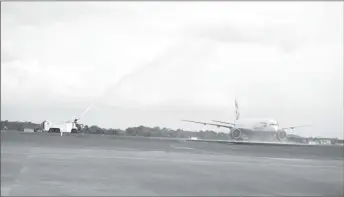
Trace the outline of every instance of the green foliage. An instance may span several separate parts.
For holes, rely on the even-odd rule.
[[[40,124],[35,124],[31,122],[24,122],[16,121],[12,121],[4,120],[6,121],[1,121],[1,129],[2,129],[6,126],[7,129],[9,130],[24,131],[24,127],[25,128],[37,129],[40,128]]]
[[[159,137],[180,138],[184,138],[197,137],[200,139],[228,139],[228,134],[221,133],[217,133],[213,131],[201,131],[199,132],[185,131],[181,129],[174,130],[166,128],[155,127],[151,128],[146,126],[130,127],[124,130],[118,129],[109,128],[109,129],[102,128],[96,125],[89,126],[85,125],[80,131],[81,132],[95,134],[116,135],[127,136],[131,136],[154,137]],[[28,122],[13,122],[5,120],[6,121],[1,121],[1,125],[2,129],[5,125],[9,130],[14,130],[21,131],[25,128],[30,128],[37,129],[41,125]]]

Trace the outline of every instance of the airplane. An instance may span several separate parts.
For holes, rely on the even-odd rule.
[[[239,107],[236,98],[235,101],[236,117],[235,122],[227,122],[223,121],[213,120],[212,121],[217,123],[221,123],[223,124],[208,123],[189,120],[180,120],[183,121],[195,123],[206,125],[209,125],[226,128],[230,129],[230,135],[233,139],[238,141],[246,139],[264,137],[268,137],[271,139],[276,139],[279,141],[283,141],[287,140],[287,130],[294,129],[300,127],[306,127],[311,125],[294,126],[288,127],[280,127],[277,121],[273,119],[240,119]]]

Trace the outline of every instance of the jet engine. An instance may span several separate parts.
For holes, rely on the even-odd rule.
[[[232,129],[231,133],[232,139],[233,137],[236,141],[237,140],[242,138],[242,131],[239,129],[237,128],[233,130]]]
[[[279,130],[278,132],[277,130],[276,136],[278,140],[283,141],[287,139],[287,134],[285,130]]]

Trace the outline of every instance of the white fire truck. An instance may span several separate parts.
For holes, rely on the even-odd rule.
[[[83,128],[83,126],[82,124],[78,124],[78,119],[74,119],[74,121],[52,121],[46,120],[42,122],[42,128],[43,132],[50,132],[65,133],[75,133],[79,131]]]

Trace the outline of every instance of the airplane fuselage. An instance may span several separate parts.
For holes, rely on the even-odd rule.
[[[278,122],[272,119],[238,119],[240,120],[236,120],[234,124],[234,128],[238,128],[246,130],[249,130],[253,132],[276,132],[280,129],[279,128]]]
[[[233,126],[234,127],[230,129],[232,138],[237,139],[251,138],[262,139],[272,139],[285,140],[287,134],[279,127],[278,122],[273,119],[239,119],[241,120],[236,120]]]

